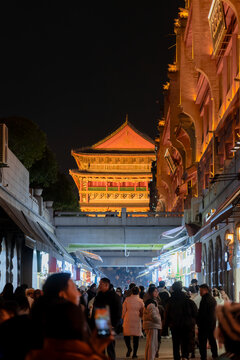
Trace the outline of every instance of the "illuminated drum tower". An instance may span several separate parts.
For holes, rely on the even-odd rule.
[[[151,171],[152,160],[155,160],[155,142],[146,135],[139,132],[127,119],[116,131],[94,145],[76,150],[72,150],[72,154],[76,161],[79,170],[70,170],[70,174],[73,178],[77,186],[79,193],[79,203],[81,211],[120,211],[124,206],[128,211],[137,212],[149,211],[149,182],[152,176]]]

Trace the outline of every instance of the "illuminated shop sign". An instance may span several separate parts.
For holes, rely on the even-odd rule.
[[[222,1],[220,0],[213,0],[209,14],[208,18],[209,22],[213,46],[213,55],[216,55],[221,45],[223,39],[226,33],[226,26],[225,15]]]
[[[56,272],[62,272],[63,266],[63,265],[62,261],[58,260],[57,259],[56,268]]]
[[[65,261],[65,266],[64,271],[67,272],[69,272],[72,276],[73,274],[73,268],[72,264]]]
[[[44,252],[41,252],[41,272],[43,275],[47,275],[49,271],[49,254]]]
[[[80,272],[80,280],[85,282],[86,280],[86,271],[83,269],[81,269]]]
[[[155,283],[157,282],[157,269],[153,271],[152,274],[152,282]]]
[[[195,245],[194,245],[190,247],[185,251],[179,253],[179,273],[181,276],[188,275],[194,272],[195,272]]]

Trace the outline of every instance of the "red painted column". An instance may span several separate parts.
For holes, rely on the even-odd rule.
[[[86,181],[86,202],[89,203],[88,192],[88,178]]]
[[[80,268],[77,268],[76,271],[76,279],[74,280],[79,281],[80,279]]]
[[[195,272],[201,272],[202,266],[202,244],[203,243],[199,242],[195,244]]]
[[[50,258],[49,265],[49,272],[51,273],[55,273],[56,271],[56,265],[57,263],[56,258],[51,256]]]
[[[146,186],[146,191],[148,191],[148,182],[147,181],[145,182]]]
[[[80,180],[80,192],[81,190],[80,195],[80,202],[82,202],[82,192],[83,186],[82,177]]]

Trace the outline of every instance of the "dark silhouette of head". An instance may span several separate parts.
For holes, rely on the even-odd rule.
[[[130,289],[134,288],[136,285],[135,283],[130,283],[129,288]]]
[[[52,305],[47,308],[46,317],[45,338],[66,339],[73,339],[86,340],[86,335],[87,331],[86,324],[83,313],[80,307],[64,299],[57,299]]]
[[[68,286],[68,282],[71,278],[71,275],[68,273],[62,273],[64,272],[60,273],[53,274],[47,278],[47,279],[44,285],[43,286],[43,291],[44,295],[50,298],[55,298],[59,297],[59,295],[60,291],[64,291],[67,290]]]
[[[132,288],[132,294],[134,295],[138,295],[139,293],[139,288],[136,286]]]
[[[13,296],[13,285],[10,283],[6,283],[3,289],[3,290],[2,294],[3,298],[7,300],[12,298]]]
[[[18,296],[16,297],[21,296],[26,296],[26,292],[24,291],[26,291],[24,287],[20,286],[19,286],[15,289],[14,296]]]
[[[177,281],[173,283],[172,288],[173,292],[177,292],[182,291],[182,282],[181,281]]]
[[[165,281],[160,281],[159,283],[159,287],[162,288],[166,287],[165,286]]]

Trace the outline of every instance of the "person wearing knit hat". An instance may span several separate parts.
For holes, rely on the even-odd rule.
[[[218,327],[216,334],[219,342],[224,344],[226,351],[226,353],[220,356],[219,359],[229,359],[236,360],[240,359],[240,303],[226,303],[217,307],[217,317],[219,322]]]

